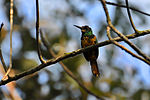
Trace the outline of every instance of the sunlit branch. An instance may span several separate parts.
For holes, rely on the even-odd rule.
[[[137,30],[132,19],[131,15],[128,4],[128,0],[124,0],[126,1],[127,11],[131,25],[135,32],[136,33],[138,34],[139,31]]]
[[[38,56],[41,62],[42,63],[44,63],[47,62],[43,59],[40,47],[39,40],[39,7],[38,0],[36,0],[36,42],[37,48]]]
[[[150,57],[149,57],[145,54],[137,47],[136,48],[136,44],[135,46],[132,42],[129,41],[127,37],[120,32],[112,25],[111,21],[108,10],[106,6],[105,0],[100,0],[103,6],[104,10],[106,16],[107,22],[110,28],[120,37],[131,47],[141,56],[143,57],[150,62]],[[139,34],[143,32],[144,31],[140,31],[138,32]]]
[[[127,8],[127,6],[119,4],[114,3],[112,2],[106,1],[106,4],[115,6],[125,8]],[[144,15],[150,16],[150,14],[147,13],[136,9],[131,7],[128,8],[134,11],[138,12]]]
[[[11,69],[12,67],[12,39],[13,25],[13,0],[10,0],[10,62],[8,72],[8,74]]]
[[[7,72],[7,68],[4,60],[3,57],[1,47],[1,43],[0,46],[0,56],[3,67],[5,71],[6,72]],[[2,32],[1,31],[3,27],[4,24],[2,23],[0,28],[0,42],[3,42],[1,40],[2,40],[1,36]]]
[[[79,49],[69,53],[66,53],[62,55],[55,58],[49,60],[44,63],[41,64],[35,67],[23,72],[16,75],[12,77],[9,77],[9,78],[5,80],[1,80],[0,82],[0,86],[3,85],[4,85],[10,82],[15,81],[24,77],[32,74],[39,71],[40,70],[48,66],[56,63],[63,60],[68,58],[73,57],[87,51],[88,50],[99,47],[102,47],[108,45],[112,43],[110,40],[106,40],[106,41],[101,42],[94,45],[88,46],[89,47]],[[145,31],[140,31],[139,34],[134,33],[132,34],[131,34],[124,36],[128,39],[132,39],[142,36],[149,34],[150,34],[150,30],[143,30]],[[124,41],[124,38],[123,38],[119,36],[120,37],[113,38],[113,40],[118,42],[123,41]],[[113,30],[117,31],[112,27],[114,26],[111,26],[112,30]],[[106,9],[104,5],[103,7]],[[102,1],[105,2],[105,0]],[[109,18],[108,22],[110,20]]]
[[[85,47],[87,48],[82,48],[69,53],[66,53],[56,58],[50,60],[45,63],[39,65],[33,68],[23,72],[12,77],[9,77],[9,79],[3,80],[0,81],[0,86],[3,85],[4,85],[10,82],[15,81],[24,77],[32,74],[39,71],[40,70],[48,66],[56,63],[65,59],[76,56],[77,55],[81,54],[81,53],[94,48],[101,47],[111,44],[111,41],[110,40],[106,40],[106,41],[101,42],[91,46]],[[138,35],[134,33],[129,35],[126,35],[126,37],[130,38],[128,39],[133,39],[138,37],[143,36],[147,34],[150,34],[150,30],[146,30],[144,31],[142,32],[144,33],[141,33]],[[115,37],[117,38],[113,38],[113,40],[119,42],[119,41],[123,41],[123,39],[119,37]]]
[[[10,54],[9,61],[10,59],[9,67],[7,71],[2,80],[5,79],[6,76],[9,75],[10,72],[12,68],[12,39],[13,25],[13,0],[10,0]]]
[[[113,39],[110,34],[110,28],[111,27],[107,26],[107,35],[110,41],[117,46],[131,55],[136,58],[148,64],[149,66],[150,64],[150,62],[143,58],[135,54],[122,45],[115,41]]]

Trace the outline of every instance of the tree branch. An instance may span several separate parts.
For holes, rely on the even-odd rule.
[[[150,64],[150,62],[145,59],[144,59],[141,57],[135,54],[129,50],[125,47],[121,45],[117,42],[113,40],[110,34],[110,28],[111,27],[107,26],[107,35],[110,41],[115,45],[119,47],[123,50],[125,51],[134,57],[148,64],[149,66]]]
[[[129,8],[128,4],[128,0],[124,0],[126,1],[127,11],[131,25],[135,32],[136,33],[138,34],[139,33],[138,28],[137,30],[132,19]]]
[[[3,80],[0,81],[0,86],[3,85],[4,85],[10,82],[15,81],[24,77],[28,75],[30,75],[36,72],[37,72],[42,69],[48,66],[56,63],[65,59],[76,56],[77,55],[82,53],[83,52],[87,51],[87,50],[99,47],[105,46],[111,44],[111,41],[110,40],[106,40],[106,41],[101,42],[91,46],[85,47],[87,48],[82,48],[69,53],[67,53],[63,55],[53,59],[49,60],[45,63],[39,65],[33,68],[18,74],[12,77],[9,77],[9,79]],[[138,35],[134,33],[129,35],[126,35],[126,37],[130,38],[128,39],[133,39],[137,37],[143,36],[150,33],[150,30],[144,30],[146,31],[142,31],[144,32],[139,34]],[[119,37],[113,38],[114,41],[119,41],[117,42],[122,41],[123,41],[123,39]]]
[[[141,56],[143,57],[150,62],[150,57],[149,57],[145,54],[139,49],[137,49],[139,48],[135,46],[137,45],[135,45],[131,42],[130,42],[126,36],[125,36],[120,32],[112,25],[111,20],[109,15],[108,10],[106,6],[105,0],[100,0],[103,6],[104,10],[106,16],[107,22],[111,29],[120,37],[131,47]],[[143,32],[144,31],[139,31],[139,33]]]
[[[6,72],[7,72],[7,68],[5,62],[3,58],[1,47],[1,43],[0,46],[0,56],[3,67],[5,71]],[[2,22],[0,29],[0,42],[2,42],[1,39],[2,41],[1,37],[1,33],[2,35],[1,31],[3,27],[4,24]]]
[[[12,67],[12,39],[13,25],[13,0],[10,0],[10,60],[9,69],[7,71],[8,75]]]
[[[39,7],[38,0],[36,0],[36,40],[37,50],[38,56],[41,62],[41,63],[45,63],[46,62],[43,58],[42,55],[39,44]]]
[[[127,6],[119,4],[118,4],[111,2],[106,1],[106,4],[116,6],[124,8],[127,8]],[[128,8],[134,11],[138,12],[145,15],[150,16],[150,14],[144,12],[131,7]]]
[[[76,56],[77,55],[82,53],[83,52],[87,51],[87,50],[99,47],[105,46],[111,44],[111,41],[110,40],[106,40],[106,41],[101,42],[94,45],[88,46],[89,47],[79,49],[69,53],[67,53],[63,55],[53,59],[51,59],[47,61],[46,62],[39,65],[33,68],[18,74],[12,77],[9,77],[9,78],[5,80],[1,80],[0,82],[0,86],[3,85],[4,85],[10,82],[15,81],[22,78],[26,76],[34,73],[48,66],[56,63],[65,59]],[[143,30],[145,31],[140,31],[140,33],[138,34],[135,33],[124,36],[129,39],[133,39],[138,37],[146,35],[150,33],[150,30]],[[124,40],[121,36],[121,38],[119,37],[115,37],[117,38],[113,38],[113,40],[118,42],[120,41],[124,41]],[[106,1],[104,0],[103,0],[104,2]]]
[[[7,75],[8,77],[9,75],[9,74],[12,68],[12,39],[13,25],[13,0],[10,0],[10,55],[9,60],[10,58],[9,67],[6,73],[3,77],[3,79],[5,79]]]

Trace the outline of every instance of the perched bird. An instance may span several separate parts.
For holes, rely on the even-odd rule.
[[[79,27],[81,26],[73,25],[76,27],[80,29],[82,33],[81,40],[81,44],[82,48],[84,48],[88,46],[96,44],[97,42],[96,36],[93,34],[92,29],[88,26],[87,25],[85,26]],[[86,60],[90,62],[92,72],[94,76],[99,77],[100,76],[98,67],[97,63],[97,59],[99,54],[98,48],[94,48],[94,49],[89,50],[83,53],[84,56]]]

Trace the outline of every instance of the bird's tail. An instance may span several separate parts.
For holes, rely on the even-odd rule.
[[[91,60],[90,63],[93,75],[97,77],[101,76],[100,75],[98,67],[97,62],[96,60]]]

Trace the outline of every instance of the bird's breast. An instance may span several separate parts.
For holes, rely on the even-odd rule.
[[[93,36],[92,38],[88,36],[84,36],[81,40],[81,44],[83,48],[88,46],[96,44],[96,36]]]

